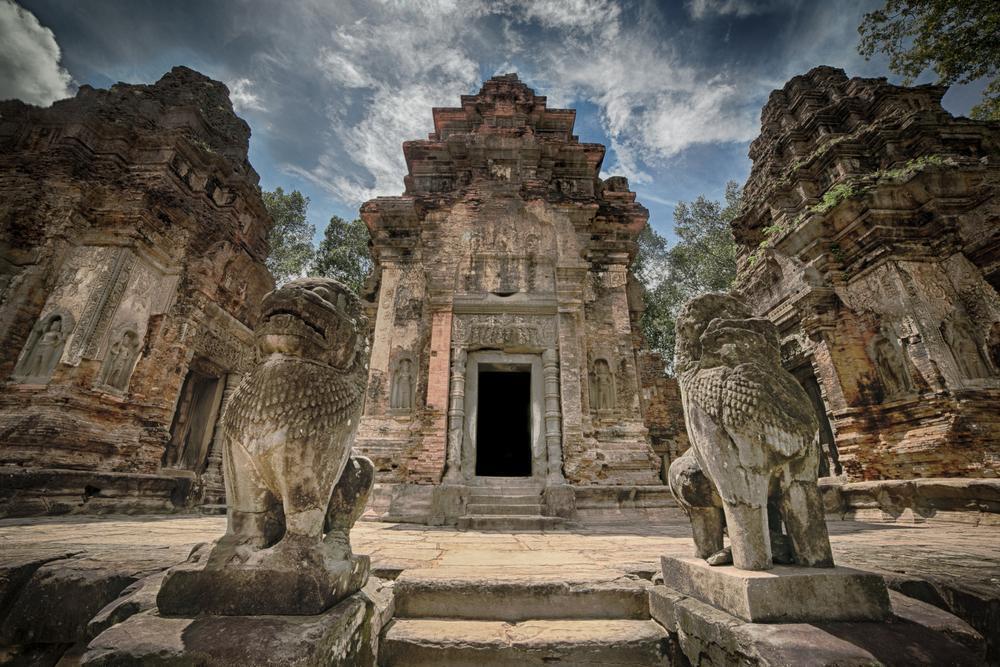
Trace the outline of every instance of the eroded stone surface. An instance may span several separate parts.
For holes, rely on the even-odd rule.
[[[734,565],[743,570],[770,569],[780,547],[786,548],[792,561],[802,566],[832,567],[833,560],[826,528],[823,505],[816,482],[819,465],[819,424],[805,390],[781,365],[777,329],[769,320],[751,317],[749,306],[731,294],[711,293],[689,300],[678,314],[676,362],[691,450],[671,464],[670,485],[690,516],[698,555],[717,565],[723,561],[712,552],[722,549],[724,525],[728,530]],[[787,547],[780,529],[782,525],[787,533]]]
[[[757,666],[779,666],[804,664],[829,666],[910,665],[961,665],[970,667],[982,664],[983,642],[973,634],[960,638],[942,630],[944,625],[941,618],[923,617],[909,609],[890,622],[847,622],[770,624],[745,622],[712,606],[681,594],[665,586],[658,586],[650,591],[651,613],[676,639],[681,652],[691,664],[735,664]],[[962,624],[955,618],[951,625]]]
[[[888,592],[881,575],[841,567],[818,569],[789,566],[778,566],[765,572],[741,570],[731,566],[713,567],[701,559],[664,557],[662,561],[663,584],[680,593],[709,604],[747,622],[764,623],[843,621],[880,621],[888,618],[890,611]]]
[[[563,664],[617,667],[661,665],[666,655],[667,633],[653,621],[605,620],[538,620],[512,624],[495,621],[444,620],[396,620],[387,630],[382,648],[384,664],[410,667],[453,665],[540,665]]]
[[[81,86],[76,96],[39,109],[14,100],[0,103],[0,248],[0,381],[0,427],[5,435],[0,457],[5,482],[0,485],[0,515],[168,511],[221,494],[220,454],[212,432],[227,385],[233,387],[252,361],[252,333],[261,296],[273,285],[264,263],[269,220],[257,186],[258,177],[247,160],[250,128],[234,114],[225,85],[179,66],[151,85],[117,84],[107,91]]]
[[[623,177],[599,178],[604,146],[580,142],[573,132],[575,111],[552,108],[513,74],[491,77],[476,95],[462,96],[461,107],[433,109],[434,127],[430,137],[404,143],[408,172],[402,197],[381,197],[363,204],[361,215],[371,233],[375,267],[370,289],[377,308],[366,408],[358,438],[358,451],[374,460],[380,484],[466,484],[480,476],[523,473],[545,487],[565,484],[650,485],[659,483],[660,458],[679,452],[683,438],[670,383],[662,377],[662,361],[636,355],[642,343],[635,325],[643,306],[629,265],[636,252],[636,238],[649,217]],[[532,405],[528,441],[520,443],[516,473],[478,470],[477,420],[482,418],[480,371],[530,374],[530,393],[516,399]],[[455,523],[461,514],[432,514],[436,522]],[[389,515],[420,514],[403,507]]]
[[[207,615],[191,618],[175,618],[160,616],[154,611],[140,613],[102,633],[90,643],[80,663],[89,666],[131,664],[238,666],[258,664],[263,660],[273,664],[304,666],[338,665],[343,667],[375,665],[370,636],[380,630],[373,624],[374,612],[372,604],[361,594],[355,594],[322,614],[314,616],[232,616]]]
[[[852,481],[928,477],[997,477],[1000,473],[1000,427],[995,408],[1000,397],[1000,295],[997,215],[1000,210],[1000,142],[996,124],[953,117],[940,107],[945,86],[899,87],[880,79],[848,78],[841,69],[818,67],[773,91],[761,115],[761,134],[751,145],[752,172],[743,190],[743,209],[732,225],[739,259],[736,285],[759,316],[770,318],[780,329],[782,361],[808,389],[824,427],[825,464],[832,474],[846,473]]]
[[[255,332],[260,359],[231,397],[224,416],[226,475],[228,509],[227,532],[210,548],[196,549],[187,562],[168,572],[158,595],[158,609],[164,615],[226,614],[231,615],[284,614],[317,614],[360,589],[368,578],[369,558],[352,554],[349,531],[362,512],[373,483],[373,466],[367,459],[350,457],[363,399],[369,352],[368,321],[355,294],[339,282],[324,278],[305,278],[292,281],[266,295],[262,307],[262,323]]]
[[[616,510],[601,522],[584,523],[570,531],[545,534],[518,534],[459,532],[449,528],[361,521],[352,530],[352,542],[357,551],[371,554],[373,571],[394,578],[404,569],[473,567],[482,571],[520,568],[543,572],[586,570],[609,570],[650,579],[661,570],[661,555],[691,556],[690,525],[680,510],[662,509],[659,514]],[[941,523],[916,524],[833,521],[828,522],[834,554],[839,564],[884,574],[890,587],[957,614],[992,642],[999,636],[996,610],[1000,608],[1000,557],[995,546],[1000,540],[1000,526]],[[51,554],[64,552],[113,553],[123,561],[133,552],[150,547],[169,547],[172,563],[182,562],[195,543],[215,541],[225,530],[225,520],[219,517],[133,517],[99,518],[71,517],[63,519],[0,520],[0,560],[17,550]],[[999,656],[997,644],[991,644],[991,656]],[[85,628],[89,618],[78,621]]]

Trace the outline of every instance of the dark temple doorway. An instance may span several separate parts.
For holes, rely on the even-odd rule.
[[[207,372],[202,369],[191,369],[184,381],[171,427],[170,441],[164,453],[162,464],[166,467],[192,471],[200,473],[204,470],[219,413],[225,381],[218,373]]]
[[[529,477],[531,472],[530,370],[512,372],[480,370],[478,377],[478,409],[476,439],[476,476]]]

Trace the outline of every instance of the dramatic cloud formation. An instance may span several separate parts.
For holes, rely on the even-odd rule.
[[[259,97],[254,91],[254,84],[248,78],[241,78],[231,82],[228,86],[230,90],[230,97],[233,103],[234,107],[237,111],[247,111],[251,110],[262,111],[266,110]]]
[[[0,99],[16,98],[33,104],[48,106],[54,101],[70,95],[70,74],[60,66],[60,49],[52,31],[42,26],[34,15],[8,0],[0,0]]]
[[[77,82],[105,87],[117,81],[153,82],[175,64],[185,64],[228,84],[235,107],[252,126],[251,157],[265,188],[299,189],[311,197],[310,220],[321,234],[330,215],[355,216],[360,203],[374,196],[400,194],[405,168],[401,147],[405,140],[424,138],[433,129],[431,108],[458,105],[460,95],[476,93],[485,77],[514,71],[553,107],[575,107],[580,138],[608,146],[602,173],[627,175],[652,213],[652,225],[670,236],[674,204],[702,195],[720,199],[727,180],[743,181],[748,173],[747,144],[758,133],[760,110],[771,90],[820,63],[844,68],[852,75],[885,75],[885,62],[866,62],[856,53],[857,24],[881,0],[840,0],[826,4],[804,0],[689,0],[672,3],[641,0],[300,0],[290,4],[263,0],[89,1],[20,0],[29,13],[0,0],[0,68],[7,95],[44,103],[66,94],[69,77],[59,60]]]

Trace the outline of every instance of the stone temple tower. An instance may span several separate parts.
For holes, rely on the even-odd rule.
[[[622,177],[599,178],[605,146],[580,142],[573,134],[575,110],[551,109],[512,73],[489,79],[478,94],[461,97],[461,107],[433,109],[434,130],[427,139],[403,143],[408,170],[403,195],[369,200],[360,211],[372,237],[378,305],[367,403],[355,447],[374,461],[382,487],[412,508],[423,505],[434,518],[449,522],[462,514],[478,487],[520,485],[546,501],[543,514],[565,514],[572,506],[573,486],[658,484],[659,462],[650,445],[641,412],[635,317],[641,305],[631,298],[629,265],[636,251],[636,237],[649,217]]]
[[[939,86],[898,87],[882,79],[848,78],[842,70],[820,66],[773,92],[762,113],[762,133],[750,147],[753,169],[744,189],[744,209],[733,225],[739,264],[737,285],[760,315],[770,318],[781,329],[783,362],[809,391],[823,423],[821,435],[831,456],[829,473],[844,472],[851,480],[902,479],[933,477],[995,477],[1000,475],[1000,420],[996,417],[1000,390],[1000,229],[1000,124],[953,117],[939,103],[946,90]]]

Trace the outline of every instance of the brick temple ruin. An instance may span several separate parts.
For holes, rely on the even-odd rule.
[[[17,515],[85,511],[164,511],[201,503],[225,503],[215,425],[228,393],[253,358],[251,330],[261,298],[274,284],[264,264],[270,219],[262,204],[256,174],[247,159],[250,128],[234,114],[225,86],[180,66],[152,85],[117,85],[106,91],[83,86],[76,96],[43,109],[12,101],[0,103],[0,362],[4,385],[0,397],[0,513]]]
[[[368,398],[355,448],[373,460],[393,516],[427,506],[435,521],[455,522],[487,487],[521,481],[516,495],[538,494],[549,517],[573,515],[574,488],[590,485],[621,486],[660,485],[660,456],[653,450],[643,415],[638,318],[641,306],[629,267],[648,216],[623,177],[599,178],[605,146],[580,142],[573,134],[575,110],[551,108],[513,74],[492,77],[477,95],[462,96],[461,107],[433,109],[434,130],[427,139],[403,143],[408,171],[403,196],[378,198],[362,205],[362,217],[372,234],[377,308]]]
[[[375,517],[412,521],[487,526],[485,515],[515,516],[501,525],[551,526],[584,510],[671,504],[663,472],[687,447],[677,383],[644,344],[637,324],[644,306],[629,265],[648,215],[622,177],[599,178],[605,148],[573,136],[574,110],[553,109],[514,75],[495,76],[455,108],[433,109],[433,133],[403,145],[408,171],[402,196],[376,198],[362,207],[376,265],[367,296],[375,331],[367,401],[355,447],[376,464]],[[263,264],[269,222],[247,154],[249,127],[233,113],[225,87],[185,68],[176,68],[154,85],[90,89],[45,110],[10,101],[0,108],[2,219],[0,329],[4,383],[0,401],[0,512],[7,515],[117,511],[170,511],[223,503],[219,422],[226,397],[253,359],[251,332],[261,297],[274,285]],[[830,511],[872,506],[888,511],[992,510],[973,480],[996,478],[1000,470],[1000,380],[997,125],[948,115],[940,106],[943,87],[896,87],[880,79],[848,79],[841,70],[817,68],[773,93],[762,115],[762,134],[750,147],[753,166],[734,231],[739,250],[736,289],[781,330],[784,363],[808,391],[821,420]]]
[[[781,330],[783,363],[806,387],[823,419],[830,474],[845,473],[850,480],[885,480],[942,477],[997,478],[1000,474],[1000,196],[1000,131],[997,124],[953,117],[940,106],[946,87],[927,85],[910,88],[891,85],[883,79],[849,79],[842,70],[820,66],[773,92],[762,113],[762,135],[751,144],[752,173],[744,189],[744,209],[732,226],[739,250],[737,289]]]
[[[998,603],[1000,320],[999,124],[956,118],[942,110],[940,86],[900,87],[821,66],[771,94],[734,234],[738,247],[737,295],[707,295],[683,312],[684,410],[707,414],[690,429],[705,467],[691,466],[680,390],[640,334],[641,292],[629,268],[648,215],[622,177],[600,178],[604,147],[573,136],[575,111],[551,108],[513,75],[494,76],[457,108],[435,109],[429,139],[405,143],[405,192],[363,205],[376,265],[364,303],[324,280],[298,280],[277,291],[265,267],[269,221],[247,153],[249,128],[232,110],[225,85],[178,67],[154,84],[87,88],[47,109],[0,101],[0,515],[174,512],[174,516],[23,519],[0,522],[0,662],[19,664],[413,665],[992,664],[1000,662]],[[725,567],[721,511],[752,476],[768,497],[728,524],[731,567]],[[683,515],[663,482],[670,463],[685,476]],[[791,509],[804,509],[795,537],[778,553]],[[758,384],[716,382],[720,369],[757,375]],[[786,504],[771,496],[772,472],[782,467]],[[374,327],[370,368],[366,367],[365,311]],[[469,533],[418,524],[453,524]]]

